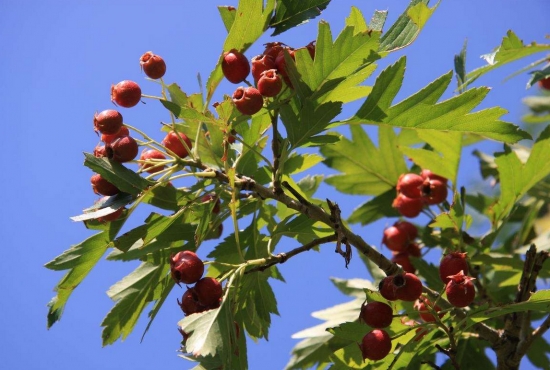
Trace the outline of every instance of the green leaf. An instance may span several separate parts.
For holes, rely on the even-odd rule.
[[[365,289],[369,290],[374,291],[378,289],[371,281],[364,279],[357,278],[353,279],[342,279],[331,277],[330,279],[333,284],[343,293],[360,299],[364,299],[365,295]]]
[[[449,211],[443,212],[436,216],[432,223],[428,225],[432,228],[451,229],[454,233],[454,235],[459,236],[464,227],[464,223],[468,224],[468,220],[470,219],[470,216],[464,213],[464,205],[461,205],[460,194],[456,191],[453,198],[453,202]]]
[[[546,369],[550,368],[550,360],[549,356],[550,352],[550,345],[543,337],[537,337],[532,343],[527,352],[527,356],[530,362],[537,367],[541,369]]]
[[[533,186],[550,174],[550,161],[548,161],[548,154],[550,150],[550,126],[548,126],[539,136],[532,149],[526,162],[522,163],[516,153],[506,146],[503,153],[497,153],[495,161],[498,167],[501,190],[500,198],[496,205],[492,208],[493,215],[492,220],[495,223],[505,218],[511,211],[515,203],[519,201]]]
[[[76,221],[83,221],[95,219],[108,215],[115,212],[120,208],[130,203],[135,199],[130,194],[122,193],[115,194],[117,195],[102,198],[91,207],[88,208],[83,211],[84,213],[78,216],[71,217],[71,220]]]
[[[397,148],[397,138],[391,127],[379,127],[379,148],[376,148],[366,132],[360,126],[350,126],[352,141],[343,137],[339,143],[322,147],[320,152],[326,157],[325,164],[330,167],[342,172],[342,174],[328,177],[325,182],[335,187],[340,191],[349,194],[378,195],[387,192],[394,188],[400,175],[408,170],[402,155]]]
[[[439,3],[435,6],[431,8],[428,7],[429,0],[412,0],[406,10],[401,14],[393,25],[386,32],[381,39],[380,47],[380,51],[391,52],[405,47],[411,44],[416,38],[427,21],[435,10]]]
[[[271,36],[276,36],[286,31],[320,15],[323,10],[327,7],[331,0],[303,0],[299,1],[285,0],[279,0],[275,13],[269,25],[274,31]]]
[[[99,261],[122,226],[124,221],[120,220],[118,221],[110,222],[105,230],[90,237],[66,251],[62,254],[46,264],[45,267],[54,270],[70,270],[60,281],[55,287],[56,295],[48,304],[49,309],[48,314],[48,329],[56,322],[60,320],[66,304],[70,296],[76,287],[81,283],[91,270]]]
[[[210,114],[205,114],[196,108],[192,106],[188,105],[180,105],[173,102],[161,99],[160,101],[164,107],[168,109],[171,112],[178,118],[182,120],[187,123],[197,124],[203,122],[208,122],[214,119]]]
[[[476,69],[466,75],[466,82],[459,88],[465,88],[484,74],[490,71],[514,61],[527,57],[533,54],[550,50],[550,45],[532,43],[525,46],[513,31],[509,30],[503,39],[501,45],[494,51],[481,57],[489,64]]]
[[[371,18],[371,21],[368,27],[368,28],[373,30],[376,31],[382,31],[387,18],[388,12],[386,11],[382,11],[376,10]]]
[[[310,154],[306,153],[301,155],[294,153],[285,161],[282,173],[290,175],[291,174],[296,174],[311,168],[322,161],[324,158],[316,154]]]
[[[527,84],[527,88],[529,88],[533,85],[537,83],[537,82],[547,78],[550,77],[550,65],[549,65],[544,68],[545,69],[533,71],[531,73],[531,77],[529,80]]]
[[[466,79],[466,58],[467,44],[467,40],[465,40],[461,52],[454,57],[454,64],[456,75],[458,86],[462,86]],[[466,91],[464,87],[461,91],[462,92]]]
[[[156,288],[170,269],[169,265],[163,261],[160,265],[149,263],[143,263],[133,272],[111,287],[107,293],[116,303],[104,319],[101,325],[104,328],[102,333],[103,345],[108,345],[114,343],[119,337],[123,340],[130,334],[137,322],[141,314],[149,303],[160,298],[163,290]]]
[[[522,102],[528,107],[535,113],[540,114],[544,114],[550,112],[550,96],[530,96],[523,99]]]
[[[182,190],[175,188],[171,183],[167,183],[157,186],[148,190],[144,195],[141,202],[152,205],[159,208],[167,210],[176,211],[180,208],[181,202],[185,200],[187,194]]]
[[[227,32],[229,32],[233,23],[234,23],[236,16],[236,8],[235,8],[231,6],[218,6],[218,10],[219,12]]]
[[[347,221],[351,223],[359,223],[364,226],[385,217],[399,217],[400,215],[396,209],[391,206],[396,196],[396,191],[392,187],[391,189],[373,198],[365,203],[354,209]]]

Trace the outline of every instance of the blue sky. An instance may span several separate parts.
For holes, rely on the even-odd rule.
[[[180,336],[175,325],[182,315],[175,301],[182,292],[173,293],[141,345],[139,341],[147,320],[142,321],[126,341],[102,349],[100,323],[113,304],[104,292],[137,266],[132,263],[102,262],[73,294],[61,322],[46,331],[46,304],[54,294],[52,289],[64,273],[46,270],[43,265],[69,247],[91,235],[90,231],[68,219],[93,203],[96,198],[89,186],[90,170],[83,166],[83,151],[92,151],[98,140],[92,129],[93,113],[112,107],[109,94],[111,84],[126,79],[139,81],[145,94],[158,92],[157,85],[146,81],[139,67],[139,57],[149,49],[164,57],[168,66],[165,82],[176,82],[188,93],[198,92],[197,73],[205,81],[220,54],[226,33],[213,1],[180,2],[172,1],[66,1],[56,0],[41,2],[0,0],[0,86],[0,106],[3,117],[2,131],[5,142],[1,179],[4,209],[0,216],[3,241],[0,275],[2,286],[0,324],[0,367],[7,369],[111,369],[192,368],[176,356]],[[398,98],[407,96],[453,68],[453,58],[468,38],[468,71],[483,64],[480,56],[498,45],[508,29],[513,29],[525,42],[542,41],[549,30],[550,3],[546,0],[462,0],[444,0],[415,43],[403,51],[389,57],[381,67],[406,53],[408,61],[403,89]],[[290,338],[290,334],[318,323],[309,313],[347,300],[328,280],[328,276],[368,278],[359,259],[353,260],[348,270],[328,247],[320,253],[310,253],[280,267],[288,283],[274,282],[281,317],[274,317],[269,341],[249,345],[250,369],[283,369],[296,342]],[[264,42],[279,40],[297,48],[315,39],[317,21],[325,18],[331,25],[334,36],[339,32],[352,4],[358,6],[368,20],[375,9],[389,9],[388,25],[404,10],[406,1],[365,1],[335,0],[320,17],[275,39],[264,37],[245,54],[249,57],[260,54]],[[486,85],[493,88],[483,107],[499,105],[511,112],[503,119],[517,124],[524,111],[520,98],[538,93],[536,88],[526,91],[527,74],[503,82],[504,78],[524,65],[520,62],[477,80],[475,86]],[[160,104],[149,100],[135,108],[122,110],[125,121],[161,138],[158,122],[169,117]],[[358,231],[372,244],[379,245],[385,220]],[[479,181],[480,177],[473,161],[464,161],[460,182]],[[225,82],[220,87],[220,93],[230,94],[235,86]],[[352,205],[364,201],[355,199],[342,207],[345,215],[352,211]],[[143,209],[133,220],[134,225],[146,217],[150,209]],[[500,148],[500,144],[488,143],[482,147],[489,151]],[[323,187],[320,197],[331,196],[331,188]],[[198,254],[204,258],[208,252],[206,248]],[[322,173],[327,169],[320,165],[316,171]],[[232,0],[223,5],[237,5]]]

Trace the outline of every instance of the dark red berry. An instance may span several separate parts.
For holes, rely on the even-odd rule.
[[[235,49],[231,49],[230,51],[223,54],[222,63],[221,67],[224,75],[226,79],[235,84],[244,81],[250,72],[250,65],[247,58],[242,53]]]
[[[413,218],[419,215],[422,210],[424,206],[424,202],[423,202],[422,198],[410,198],[400,193],[399,193],[392,203],[392,206],[397,209],[398,212],[402,215],[409,218]]]
[[[206,277],[201,279],[196,283],[195,288],[195,293],[196,291],[198,301],[205,306],[211,306],[219,304],[221,297],[222,299],[223,290],[221,284],[214,278]]]
[[[91,178],[91,183],[93,191],[97,194],[108,196],[111,196],[119,193],[120,191],[116,186],[106,180],[99,174],[94,174]]]
[[[150,159],[162,160],[166,159],[165,155],[161,152],[155,149],[150,149],[148,150],[144,150],[140,156],[140,160],[152,160]],[[156,164],[158,165],[150,164],[143,163],[139,165],[143,168],[142,169],[149,173],[155,173],[160,171],[165,168],[165,164]]]
[[[263,54],[269,56],[274,60],[276,59],[279,54],[286,46],[284,43],[280,42],[272,42],[264,44],[266,46],[264,51]]]
[[[407,221],[397,221],[393,226],[402,231],[407,235],[408,239],[408,241],[413,241],[418,235],[418,230],[416,226],[411,223]]]
[[[461,270],[458,274],[452,275],[450,276],[450,280],[446,286],[446,291],[447,299],[453,306],[458,307],[465,307],[471,304],[475,297],[475,290],[474,286],[472,282],[473,278],[465,275]]]
[[[434,308],[432,302],[426,298],[422,297],[420,297],[415,303],[413,307],[415,310],[419,311],[420,317],[426,322],[432,322],[436,321],[436,320],[435,316],[431,314],[428,308],[429,307],[433,307],[433,309],[438,313],[441,309],[437,304]],[[441,318],[445,315],[442,313],[443,314],[439,314],[440,319]]]
[[[365,335],[362,340],[361,346],[361,350],[364,361],[367,359],[375,361],[380,360],[384,358],[388,355],[392,348],[391,339],[387,332],[383,330],[379,329],[374,329]]]
[[[172,277],[176,283],[192,284],[197,282],[202,276],[204,272],[204,264],[200,258],[192,251],[181,251],[171,257],[170,262],[171,273]]]
[[[407,173],[401,175],[398,180],[397,185],[397,191],[410,198],[418,198],[422,196],[422,186],[425,180],[421,176],[413,173]]]
[[[374,328],[383,328],[388,327],[391,323],[393,319],[393,309],[389,305],[382,302],[373,301],[361,307],[360,319],[364,321],[368,325]]]
[[[150,51],[144,53],[140,58],[140,65],[142,69],[147,76],[152,79],[158,79],[164,76],[166,69],[166,64],[162,57],[154,54]]]
[[[275,69],[276,67],[274,58],[268,55],[259,55],[252,58],[251,63],[251,72],[254,79],[256,82],[260,79],[262,72],[267,71],[265,70]]]
[[[243,114],[248,115],[252,115],[260,111],[263,106],[263,97],[257,89],[253,87],[238,87],[233,94],[232,98],[236,106],[237,110]]]
[[[118,111],[114,110],[105,110],[97,114],[97,112],[94,116],[94,127],[95,131],[99,131],[103,134],[109,135],[118,133],[123,125],[123,117]]]
[[[100,217],[97,218],[97,221],[102,222],[111,222],[117,220],[122,214],[125,208],[123,207],[121,207],[114,212],[104,216]]]
[[[546,77],[548,78],[543,79],[538,82],[539,86],[540,87],[547,90],[550,90],[550,77]]]
[[[193,288],[188,288],[182,296],[181,303],[178,299],[178,303],[185,315],[190,315],[196,313],[202,312],[207,309],[197,301],[197,298]]]
[[[111,100],[118,105],[124,107],[129,108],[134,106],[138,104],[141,99],[141,89],[139,85],[133,81],[128,80],[124,80],[111,87]]]
[[[394,252],[391,261],[397,264],[401,265],[401,266],[405,272],[414,273],[416,270],[410,260],[410,254],[407,252],[397,252],[399,253]]]
[[[426,180],[422,188],[422,197],[423,201],[430,205],[438,204],[443,202],[446,200],[448,192],[447,187],[445,183],[438,180]]]
[[[384,230],[383,235],[382,243],[386,245],[389,249],[393,251],[400,252],[405,250],[409,242],[409,235],[402,229],[400,229],[394,225],[389,227]]]
[[[386,299],[390,301],[394,301],[398,299],[397,298],[395,292],[395,287],[392,281],[394,276],[393,274],[382,279],[379,284],[379,291],[382,296]]]
[[[206,195],[202,196],[201,200],[203,203],[210,202],[215,202],[213,207],[212,209],[212,213],[217,214],[220,212],[220,201],[218,197],[214,195],[210,194],[204,194]]]
[[[423,179],[426,180],[426,179],[431,180],[438,180],[446,184],[447,184],[448,181],[449,180],[444,177],[434,174],[431,170],[427,169],[423,169],[420,174]]]
[[[316,42],[315,40],[311,42],[306,46],[306,47],[310,55],[311,59],[314,59],[315,55],[316,47]]]
[[[442,258],[440,262],[439,269],[439,275],[441,279],[444,283],[448,283],[450,279],[449,276],[458,274],[462,270],[466,275],[469,272],[468,263],[466,259],[467,255],[466,253],[458,252],[450,252]]]
[[[412,273],[407,273],[395,275],[392,280],[392,284],[394,285],[395,295],[398,299],[405,301],[414,301],[419,298],[422,293],[422,284],[418,277]]]
[[[406,249],[406,253],[407,253],[411,256],[415,257],[419,257],[421,256],[421,252],[420,247],[417,243],[413,242],[411,243],[409,243]]]
[[[128,136],[123,136],[116,139],[112,142],[106,147],[106,151],[108,158],[118,162],[123,163],[128,162],[134,159],[137,155],[139,150],[137,142],[132,137]]]
[[[181,158],[184,158],[188,156],[189,152],[192,148],[192,144],[190,139],[184,134],[180,132],[176,134],[173,130],[172,132],[168,133],[166,137],[162,140],[162,144],[168,149]],[[184,141],[185,145],[181,142]]]
[[[282,75],[285,82],[289,87],[292,87],[292,84],[288,75],[287,66],[286,64],[285,53],[288,53],[293,60],[295,60],[295,50],[287,47],[280,51],[275,60],[276,67],[279,73]]]
[[[258,90],[260,94],[266,97],[274,97],[279,94],[282,88],[282,81],[280,77],[277,73],[277,69],[270,69],[270,70],[263,71],[257,84]]]
[[[105,144],[109,144],[119,137],[126,136],[130,135],[129,134],[129,129],[125,126],[123,125],[117,133],[110,135],[102,134],[101,137],[101,141],[105,143]]]
[[[100,158],[105,157],[107,156],[106,151],[106,149],[104,145],[97,145],[94,149],[94,153],[93,151],[94,156]]]

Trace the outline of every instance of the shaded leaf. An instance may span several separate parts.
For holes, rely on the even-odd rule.
[[[275,29],[271,36],[276,36],[294,27],[304,23],[320,15],[323,10],[327,7],[331,0],[304,0],[300,1],[284,0],[279,1],[274,15],[270,22],[269,26]]]
[[[384,217],[399,217],[400,215],[396,209],[392,207],[392,203],[396,196],[396,190],[392,188],[366,202],[354,209],[347,221],[351,223],[359,223],[364,226]]]

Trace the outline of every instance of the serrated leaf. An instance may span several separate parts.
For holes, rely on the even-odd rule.
[[[224,346],[223,337],[221,333],[224,322],[225,315],[219,313],[223,310],[226,310],[226,304],[222,304],[220,308],[209,310],[205,312],[193,314],[186,317],[177,324],[186,333],[190,334],[186,342],[186,350],[196,356],[215,356],[220,351],[222,351]]]
[[[454,64],[457,81],[458,86],[462,86],[466,79],[466,58],[467,44],[467,40],[465,40],[461,52],[454,57]],[[465,91],[465,88],[461,88],[461,92]]]
[[[351,223],[359,223],[364,226],[385,217],[399,217],[400,215],[396,209],[392,207],[392,203],[396,196],[396,192],[393,188],[373,198],[354,209],[347,221]]]
[[[492,220],[494,224],[505,218],[511,211],[515,203],[521,199],[533,186],[550,174],[550,161],[548,161],[548,154],[550,150],[550,126],[548,126],[539,136],[532,149],[526,162],[522,163],[516,152],[512,151],[509,147],[505,146],[505,151],[496,155],[495,162],[498,167],[501,190],[500,198],[496,205],[492,208],[493,215]]]
[[[545,69],[533,71],[531,72],[531,76],[528,82],[527,83],[527,88],[529,88],[533,85],[540,81],[550,77],[550,65],[549,65],[544,68]]]
[[[499,45],[494,52],[481,56],[488,64],[482,67],[476,69],[466,75],[466,82],[459,88],[465,88],[484,74],[499,67],[503,66],[509,63],[531,55],[533,54],[550,50],[550,45],[532,43],[525,46],[523,43],[511,29],[503,39],[500,46]]]
[[[229,32],[231,28],[236,17],[236,8],[235,8],[231,6],[218,6],[218,10],[219,12],[227,32]]]
[[[282,0],[278,3],[273,17],[269,25],[274,31],[271,36],[276,36],[290,29],[306,22],[320,15],[323,10],[327,7],[331,0],[304,0],[300,1]]]
[[[83,221],[96,219],[111,214],[115,212],[122,207],[133,201],[134,197],[129,194],[123,193],[115,194],[117,195],[102,198],[91,207],[88,208],[83,211],[84,213],[80,215],[71,217],[71,221]]]
[[[294,153],[285,161],[283,169],[283,173],[288,175],[292,174],[296,174],[309,169],[322,161],[324,158],[316,154],[310,154],[306,153],[304,154],[298,155]]]
[[[453,202],[449,211],[443,212],[436,216],[430,225],[431,228],[452,229],[457,236],[463,228],[464,222],[468,215],[465,215],[463,206],[460,200],[460,196],[458,192],[455,192],[453,199]]]
[[[269,328],[271,324],[271,314],[279,315],[277,308],[277,302],[272,289],[268,281],[269,275],[261,272],[254,272],[244,277],[240,286],[240,290],[238,308],[238,312],[246,313],[241,319],[249,335],[254,338],[263,338],[268,339]]]
[[[402,155],[397,148],[396,136],[392,128],[384,127],[379,127],[379,148],[376,148],[364,130],[358,126],[350,126],[352,137],[351,141],[343,137],[340,142],[333,145],[328,145],[321,148],[321,152],[325,157],[325,164],[330,167],[342,172],[342,174],[328,177],[325,181],[342,192],[350,194],[377,195],[387,192],[394,188],[400,175],[408,170]]]

